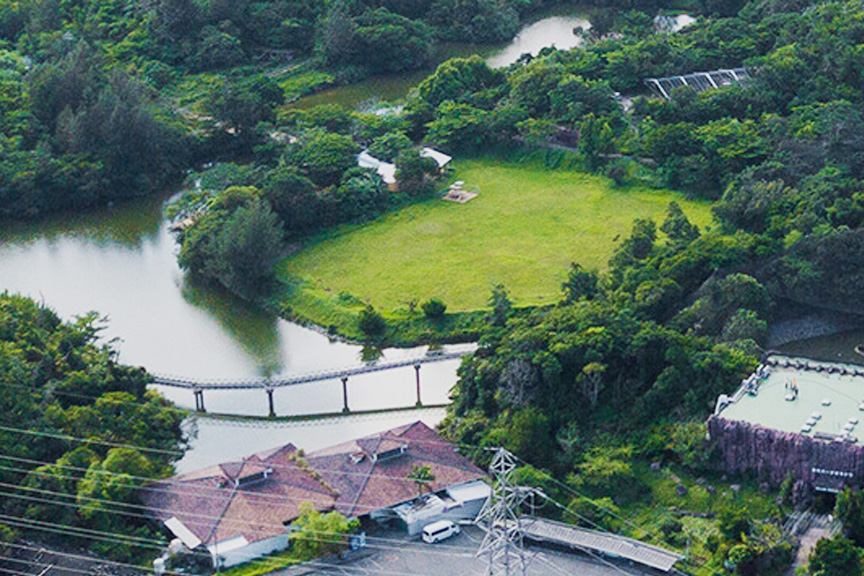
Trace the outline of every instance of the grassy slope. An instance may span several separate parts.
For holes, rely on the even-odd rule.
[[[661,222],[668,202],[677,200],[691,220],[703,227],[711,222],[708,203],[690,201],[678,194],[641,187],[614,189],[607,179],[567,169],[551,170],[540,161],[516,163],[487,158],[456,161],[456,171],[446,181],[464,180],[468,189],[477,189],[481,195],[463,206],[435,199],[411,206],[362,225],[344,227],[328,238],[319,238],[280,266],[279,276],[294,287],[284,301],[297,314],[322,325],[343,324],[345,319],[338,309],[354,314],[365,301],[391,317],[409,317],[407,301],[439,297],[448,305],[448,313],[484,309],[493,285],[505,284],[516,306],[547,305],[557,300],[570,262],[575,261],[589,268],[603,269],[614,250],[616,236],[628,234],[634,218],[651,218]]]
[[[658,471],[653,471],[647,463],[633,462],[635,474],[650,489],[650,495],[644,501],[621,509],[622,516],[632,523],[623,527],[623,532],[653,544],[672,549],[684,554],[689,552],[687,566],[690,572],[699,576],[716,574],[715,558],[706,547],[710,535],[720,536],[716,516],[725,511],[732,512],[744,508],[751,519],[769,518],[781,513],[775,502],[776,494],[762,494],[756,482],[738,479],[725,481],[717,474],[707,474],[698,481],[691,472],[679,467],[664,467]],[[660,527],[664,518],[681,518],[683,530],[679,536],[664,537]],[[677,495],[676,488],[679,484],[688,488],[684,497]],[[732,490],[730,482],[736,482],[741,489],[737,493]],[[714,487],[713,493],[708,491],[705,487]]]

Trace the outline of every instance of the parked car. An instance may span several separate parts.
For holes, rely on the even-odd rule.
[[[426,542],[432,544],[461,533],[461,528],[451,520],[442,520],[430,524],[424,527],[422,531],[422,539]]]

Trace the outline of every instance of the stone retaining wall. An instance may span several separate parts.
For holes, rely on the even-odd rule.
[[[800,496],[811,493],[817,485],[839,490],[846,486],[860,487],[864,478],[864,447],[857,444],[819,441],[805,435],[768,429],[742,421],[731,421],[713,415],[708,421],[707,426],[712,444],[718,448],[721,455],[721,468],[728,473],[740,475],[750,475],[775,487],[779,486],[789,473],[796,482],[796,493]],[[814,468],[825,472],[813,472]]]

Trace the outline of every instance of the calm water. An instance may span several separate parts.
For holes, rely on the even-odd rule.
[[[123,363],[145,366],[151,372],[203,378],[229,378],[300,373],[357,364],[361,357],[361,347],[331,341],[325,336],[256,309],[226,293],[189,282],[176,264],[176,245],[161,215],[165,198],[150,198],[81,215],[57,216],[36,225],[0,224],[0,290],[22,293],[44,302],[68,319],[94,310],[108,318],[103,338],[114,342]],[[198,419],[198,436],[179,468],[187,470],[288,442],[310,450],[419,419],[433,426],[443,418],[443,410],[429,409],[370,416],[354,416],[310,423],[273,423],[252,427]],[[480,52],[492,66],[507,66],[524,53],[535,54],[546,45],[567,49],[582,42],[572,29],[589,27],[586,19],[576,14],[552,14],[526,26],[515,39],[503,47],[480,50],[475,46],[449,45],[442,47],[441,59]],[[353,410],[406,406],[414,403],[414,370],[406,369],[354,378],[349,381],[349,404]],[[301,107],[333,102],[352,107],[370,99],[400,99],[427,74],[428,70],[402,77],[373,78],[356,85],[326,92],[300,101]],[[281,415],[338,411],[342,407],[341,382],[334,381],[281,389],[275,393],[276,412]],[[267,402],[263,391],[206,392],[205,401],[208,411],[266,416]],[[424,403],[446,403],[455,379],[458,360],[424,366],[421,373]],[[194,406],[191,392],[167,388],[161,392],[182,406]],[[423,349],[383,351],[383,360],[423,354]]]
[[[506,67],[517,61],[522,54],[529,53],[535,57],[544,47],[554,46],[559,49],[564,50],[580,46],[584,40],[581,35],[574,33],[574,29],[589,30],[590,24],[584,15],[557,15],[544,18],[523,28],[512,41],[502,48],[495,51],[486,58],[487,63],[494,68]]]
[[[506,67],[518,60],[521,55],[528,53],[536,56],[543,48],[551,46],[564,50],[580,46],[584,42],[582,35],[573,32],[580,29],[587,31],[591,28],[584,7],[573,7],[545,14],[534,21],[527,23],[511,41],[498,47],[450,43],[441,44],[432,67],[407,74],[372,77],[352,85],[330,89],[301,99],[292,106],[307,108],[324,104],[338,104],[347,108],[355,108],[365,103],[373,103],[377,101],[396,101],[403,98],[442,62],[453,57],[478,54],[484,57],[489,65],[496,68]],[[654,21],[658,31],[674,33],[695,22],[695,18],[687,14],[657,16]]]
[[[373,76],[356,83],[327,90],[302,98],[291,106],[301,108],[309,108],[324,104],[337,104],[350,109],[364,103],[373,103],[377,101],[396,101],[405,97],[413,87],[417,85],[433,71],[437,65],[453,57],[465,57],[475,54],[485,55],[492,52],[494,48],[454,43],[445,43],[440,45],[432,67],[398,75]]]
[[[182,473],[245,456],[289,443],[309,451],[339,444],[347,440],[364,436],[421,420],[429,426],[436,426],[443,418],[446,412],[442,407],[367,415],[351,415],[337,418],[295,422],[248,423],[233,421],[195,418],[187,421],[187,426],[196,429],[197,434],[185,456],[176,465],[177,472]]]
[[[582,44],[582,37],[574,33],[574,28],[589,29],[590,25],[582,9],[577,14],[574,8],[574,13],[552,14],[526,25],[513,40],[499,47],[446,43],[440,46],[435,65],[453,57],[477,54],[484,56],[491,67],[505,67],[518,60],[521,55],[527,53],[535,55],[543,48],[551,45],[565,50]],[[300,99],[294,106],[305,108],[323,104],[338,104],[351,109],[365,102],[380,100],[392,101],[404,98],[410,90],[434,70],[434,67],[402,75],[372,77],[353,85],[331,89]]]
[[[119,208],[99,210],[83,216],[59,216],[36,225],[5,225],[0,232],[0,289],[21,293],[43,301],[67,319],[95,310],[109,319],[102,337],[114,341],[124,363],[144,366],[151,372],[206,378],[229,378],[309,372],[358,364],[362,347],[331,341],[320,333],[283,320],[248,305],[226,293],[190,283],[176,264],[176,245],[162,218],[163,197],[128,203]],[[410,368],[353,378],[349,382],[349,404],[352,409],[374,409],[414,404],[414,370]],[[280,389],[275,394],[277,414],[284,415],[338,411],[342,406],[340,381]],[[209,411],[266,416],[266,396],[263,391],[206,392],[205,403]],[[458,360],[424,366],[421,372],[423,401],[427,403],[447,403]],[[195,406],[190,391],[164,388],[163,393],[182,406]],[[384,360],[423,354],[423,349],[384,350]]]
[[[819,360],[858,364],[864,364],[864,358],[855,352],[855,347],[864,345],[864,330],[855,330],[847,332],[792,342],[779,347],[779,351],[790,355],[803,356]]]

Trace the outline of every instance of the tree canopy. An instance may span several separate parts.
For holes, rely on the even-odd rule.
[[[4,415],[0,439],[4,455],[11,463],[0,471],[2,482],[21,488],[0,503],[0,511],[13,517],[69,526],[69,533],[62,537],[64,542],[87,546],[110,557],[127,561],[148,557],[153,552],[127,536],[143,537],[146,541],[158,541],[162,537],[137,515],[124,515],[125,506],[140,506],[136,489],[149,479],[173,474],[173,463],[182,456],[186,443],[180,427],[184,413],[155,392],[146,389],[151,378],[143,369],[119,364],[114,350],[97,342],[102,320],[94,313],[65,323],[51,310],[23,297],[4,293],[0,295],[0,409]],[[90,529],[119,535],[117,542],[83,537]],[[40,538],[51,540],[52,534],[36,530]]]

